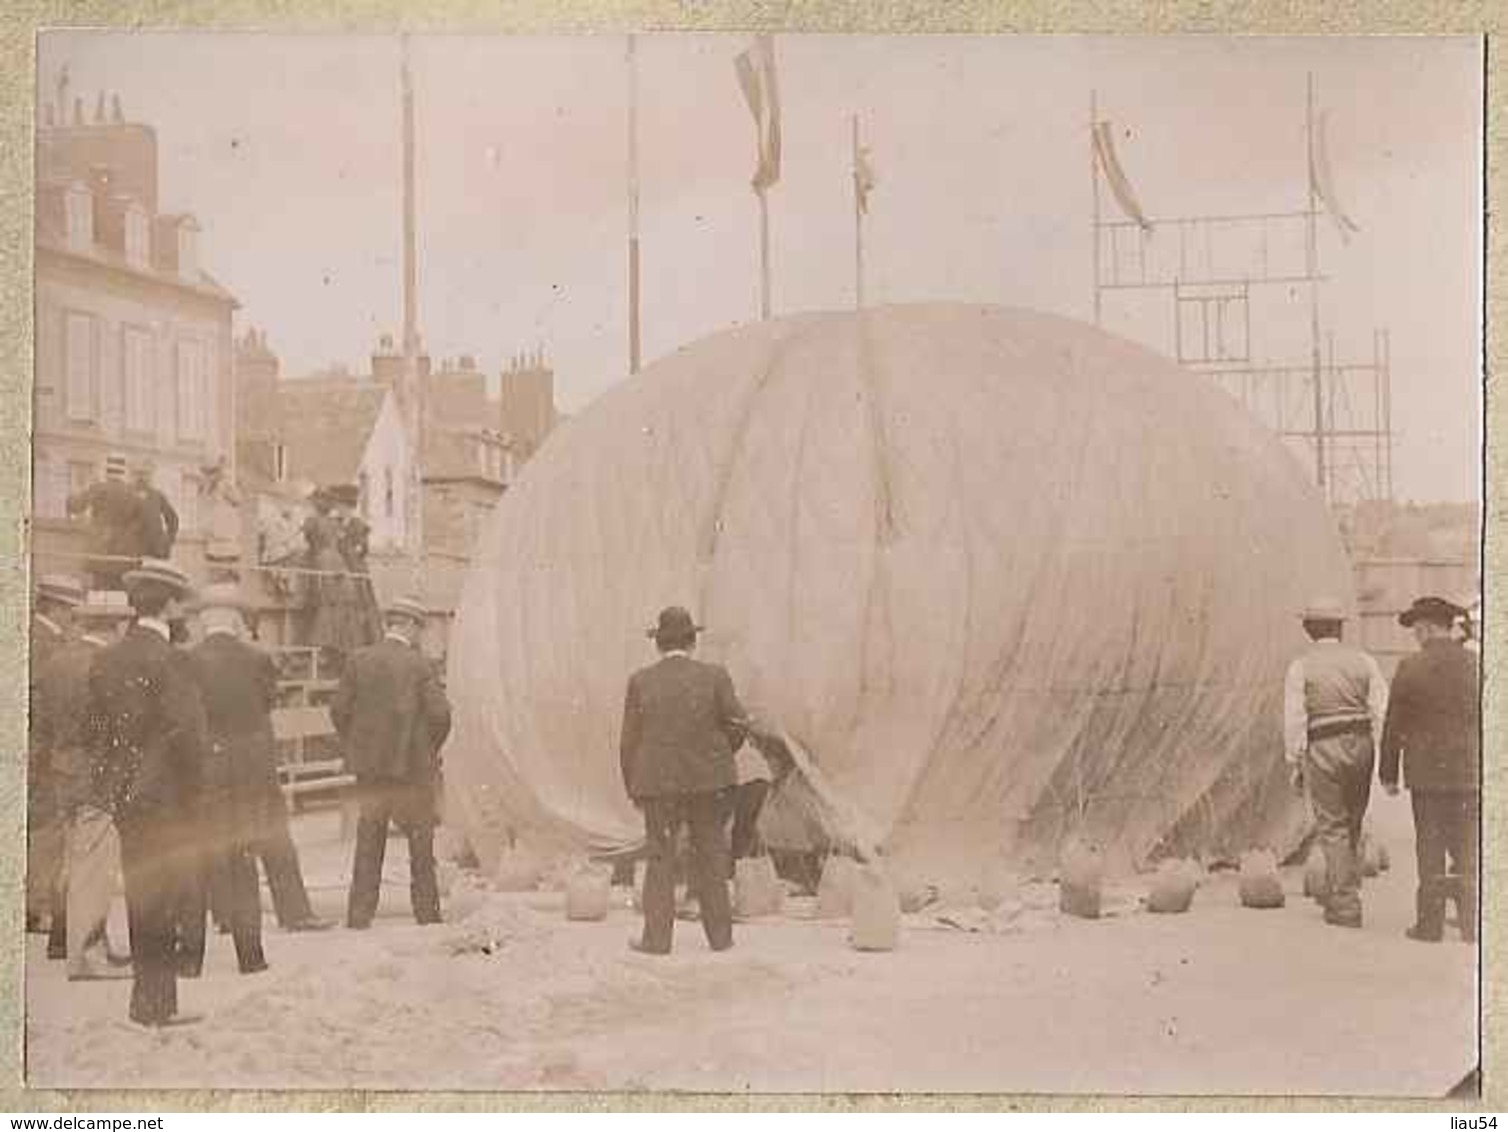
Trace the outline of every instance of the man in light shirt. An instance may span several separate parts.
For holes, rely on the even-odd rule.
[[[1380,735],[1387,708],[1387,684],[1375,660],[1361,650],[1341,643],[1345,612],[1338,601],[1323,599],[1311,603],[1300,615],[1313,646],[1288,667],[1284,698],[1286,755],[1295,788],[1307,791],[1326,865],[1327,891],[1324,918],[1329,925],[1358,928],[1362,925],[1360,840],[1375,759],[1375,738]]]

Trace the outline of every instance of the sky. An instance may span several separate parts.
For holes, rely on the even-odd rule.
[[[1361,230],[1345,241],[1323,226],[1321,318],[1341,360],[1369,360],[1374,328],[1388,328],[1392,350],[1396,496],[1417,501],[1466,501],[1480,494],[1482,58],[1477,38],[1204,38],[782,35],[776,39],[784,129],[783,177],[769,194],[774,313],[846,308],[854,301],[850,118],[857,113],[878,179],[865,223],[866,299],[871,304],[947,299],[1013,305],[1093,319],[1089,98],[1115,127],[1119,155],[1147,213],[1154,217],[1297,210],[1306,207],[1305,76],[1325,116],[1336,192]],[[49,98],[61,64],[90,111],[100,88],[120,94],[127,118],[158,130],[161,209],[197,215],[205,267],[240,298],[237,328],[260,327],[292,376],[340,363],[361,372],[380,334],[401,332],[400,44],[394,36],[63,31],[39,39],[39,97]],[[412,40],[418,143],[419,325],[431,356],[473,355],[492,374],[516,352],[542,348],[555,366],[560,407],[576,412],[626,374],[627,74],[623,36],[493,37],[429,35]],[[644,360],[758,316],[758,207],[750,187],[756,139],[731,63],[748,36],[660,34],[637,39]],[[1273,364],[1307,357],[1307,316],[1256,306],[1252,354]],[[1104,325],[1157,345],[1158,316],[1110,303]]]

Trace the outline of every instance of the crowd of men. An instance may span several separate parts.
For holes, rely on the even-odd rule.
[[[120,575],[121,591],[87,591],[71,578],[45,576],[37,587],[32,632],[29,928],[50,919],[48,955],[66,961],[70,980],[134,977],[129,1017],[146,1026],[172,1025],[194,1020],[177,1009],[177,979],[202,973],[209,915],[230,935],[242,974],[266,971],[257,861],[266,867],[279,921],[291,931],[328,927],[309,907],[278,781],[273,727],[277,677],[269,654],[248,641],[243,599],[235,585],[210,585],[197,594],[172,562],[148,558]],[[1415,818],[1418,877],[1414,941],[1443,939],[1447,903],[1454,899],[1461,936],[1476,939],[1480,772],[1480,673],[1465,609],[1437,597],[1422,597],[1398,618],[1417,637],[1419,651],[1401,661],[1390,688],[1372,657],[1342,641],[1346,612],[1336,601],[1316,601],[1300,615],[1313,646],[1290,665],[1285,685],[1285,745],[1294,785],[1308,796],[1326,866],[1325,921],[1340,927],[1362,926],[1360,842],[1374,771],[1389,794],[1408,786]],[[625,791],[644,815],[646,861],[643,932],[630,946],[653,955],[671,951],[677,877],[685,871],[711,948],[732,947],[731,849],[751,853],[771,767],[739,757],[763,731],[742,709],[727,669],[692,657],[701,628],[684,608],[670,607],[648,631],[662,656],[628,680],[619,750]],[[345,925],[364,930],[376,916],[388,829],[395,823],[408,840],[413,918],[423,925],[442,920],[434,854],[441,750],[450,728],[450,706],[435,672],[418,647],[427,612],[417,600],[401,597],[384,610],[384,636],[346,657],[331,713],[361,805]],[[127,907],[130,956],[108,936],[106,923],[118,856]],[[173,629],[192,611],[199,619],[199,643],[184,648]]]
[[[248,639],[244,600],[234,584],[209,585],[197,594],[172,562],[148,557],[118,575],[121,589],[87,591],[73,578],[51,575],[38,583],[32,623],[28,897],[28,929],[48,928],[48,957],[66,961],[69,980],[133,978],[129,1018],[153,1028],[198,1020],[178,1009],[177,980],[202,975],[210,919],[231,937],[241,974],[266,971],[257,861],[266,868],[278,920],[286,930],[318,930],[332,925],[314,916],[288,829],[287,809],[279,783],[272,717],[278,681],[271,656]],[[367,928],[374,916],[389,821],[396,821],[409,837],[415,919],[428,924],[441,918],[433,855],[440,750],[449,728],[449,707],[433,669],[417,649],[426,610],[413,599],[400,599],[386,612],[384,639],[349,656],[331,710],[362,807],[346,925]],[[125,890],[130,955],[109,938],[107,918],[118,875]],[[198,642],[190,646],[181,628],[191,615],[199,620]]]

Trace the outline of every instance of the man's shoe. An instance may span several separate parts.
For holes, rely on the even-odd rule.
[[[354,930],[361,931],[368,930],[371,926],[371,921],[363,921],[347,920],[345,927],[349,930]]]
[[[653,949],[647,946],[641,939],[631,938],[627,941],[629,949],[635,952],[647,955],[662,956],[670,954],[669,949],[661,950]]]
[[[330,930],[336,926],[335,921],[323,919],[315,916],[310,916],[288,924],[284,930],[290,932],[310,932]]]
[[[1358,914],[1352,915],[1331,913],[1328,909],[1324,915],[1324,922],[1329,925],[1354,929],[1360,929],[1363,925],[1362,916]]]
[[[263,972],[269,970],[269,964],[263,959],[240,966],[240,973],[244,975],[249,975]]]
[[[186,1026],[202,1022],[204,1016],[200,1014],[175,1014],[167,1018],[149,1020],[145,1019],[131,1018],[136,1024],[153,1029]]]
[[[1417,942],[1438,943],[1442,941],[1443,931],[1433,932],[1427,932],[1418,925],[1412,925],[1404,933],[1406,937]]]

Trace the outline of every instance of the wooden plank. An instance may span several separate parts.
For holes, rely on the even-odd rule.
[[[324,706],[292,706],[272,709],[271,720],[275,737],[279,742],[330,736],[335,734],[335,728],[328,708]]]

